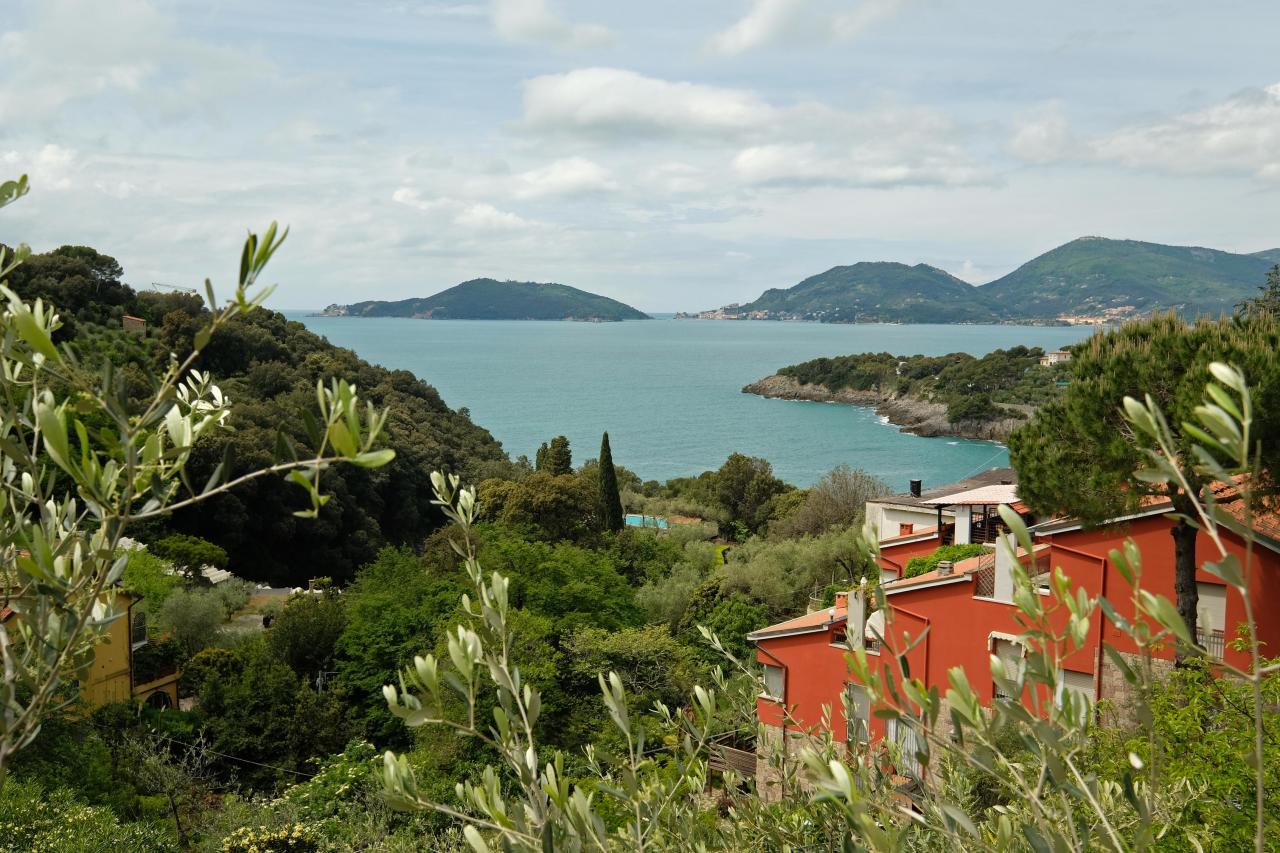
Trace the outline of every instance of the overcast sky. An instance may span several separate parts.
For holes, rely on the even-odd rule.
[[[1056,245],[1086,233],[1251,252],[1280,245],[1280,2],[992,2],[988,0],[511,0],[177,1],[113,0],[3,0],[0,18],[0,162],[7,176],[30,172],[33,194],[0,214],[0,240],[44,248],[86,243],[120,259],[133,285],[228,283],[245,230],[278,219],[293,229],[270,278],[281,285],[272,304],[287,308],[423,295],[480,276],[563,282],[654,310],[703,309],[746,299],[838,264],[874,259],[930,263],[979,284]]]

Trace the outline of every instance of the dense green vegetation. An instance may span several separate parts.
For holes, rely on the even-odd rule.
[[[511,468],[499,444],[465,415],[448,408],[434,389],[409,373],[376,367],[273,312],[261,310],[234,321],[213,339],[196,366],[209,372],[236,406],[234,429],[200,442],[189,468],[191,482],[204,483],[224,459],[231,477],[271,462],[306,441],[308,425],[302,413],[315,405],[316,382],[331,376],[345,376],[372,404],[390,408],[385,440],[397,453],[393,462],[381,469],[341,468],[324,474],[330,499],[315,522],[304,522],[290,514],[306,505],[295,487],[279,478],[261,479],[143,533],[147,541],[165,540],[180,549],[183,540],[168,538],[171,531],[197,536],[225,551],[225,558],[191,553],[191,560],[226,565],[242,577],[301,587],[313,576],[347,579],[384,544],[417,544],[443,521],[429,501],[429,472],[447,469],[473,479]],[[69,246],[32,256],[9,276],[9,286],[25,299],[49,299],[69,322],[60,333],[92,368],[109,361],[122,373],[137,401],[150,392],[153,375],[173,353],[186,354],[207,312],[197,297],[183,293],[136,292],[121,281],[122,271],[117,261],[88,247]],[[149,324],[145,337],[126,334],[120,324],[125,313],[141,317]]]
[[[561,284],[506,281],[502,282],[491,279],[477,279],[461,283],[429,297],[392,301],[366,301],[344,306],[332,305],[324,310],[326,315],[370,317],[409,317],[439,319],[509,320],[572,320],[617,321],[635,319],[649,319],[648,315],[618,301]]]
[[[1038,407],[1061,396],[1062,386],[1071,372],[1067,364],[1040,367],[1041,348],[1019,346],[1004,350],[996,350],[979,358],[962,352],[939,356],[898,356],[887,353],[870,353],[818,359],[782,368],[777,372],[803,383],[821,385],[833,392],[844,389],[872,392],[882,397],[907,396],[946,404],[951,422],[1025,416],[1022,412],[998,404]]]
[[[1068,242],[1030,261],[993,282],[976,287],[932,266],[883,262],[865,262],[836,267],[787,288],[772,288],[753,301],[721,310],[728,316],[754,316],[760,311],[769,319],[793,319],[825,322],[982,323],[1017,321],[1053,321],[1065,316],[1106,316],[1118,319],[1172,309],[1187,317],[1228,315],[1239,301],[1252,294],[1280,253],[1277,249],[1245,255],[1210,249],[1088,237]]]

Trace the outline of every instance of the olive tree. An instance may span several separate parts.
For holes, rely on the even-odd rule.
[[[361,405],[356,388],[339,379],[316,387],[317,412],[306,414],[311,447],[298,449],[282,437],[276,463],[229,479],[225,460],[204,483],[192,483],[185,470],[193,448],[205,435],[232,427],[234,407],[209,374],[197,369],[200,353],[231,319],[258,309],[273,289],[257,285],[262,272],[286,236],[273,222],[262,235],[247,235],[232,299],[220,303],[209,280],[204,281],[209,320],[194,334],[194,346],[183,359],[172,354],[141,406],[131,400],[121,375],[109,361],[95,367],[81,363],[72,347],[54,343],[61,321],[56,308],[38,299],[27,303],[2,283],[31,251],[26,245],[0,257],[0,562],[6,618],[0,624],[0,775],[15,752],[35,738],[44,717],[77,699],[78,685],[87,680],[95,643],[124,612],[115,592],[129,558],[119,555],[121,540],[132,525],[201,503],[246,482],[266,476],[283,476],[306,491],[310,505],[295,514],[314,518],[328,500],[320,486],[324,470],[338,461],[374,468],[390,462],[394,452],[375,446],[387,415]],[[0,207],[15,201],[28,192],[27,178],[0,184]]]

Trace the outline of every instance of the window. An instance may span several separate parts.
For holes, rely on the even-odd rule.
[[[785,697],[785,677],[783,668],[776,665],[764,664],[765,696],[781,702]]]
[[[1210,657],[1220,659],[1224,649],[1226,613],[1226,586],[1203,582],[1198,582],[1197,643],[1205,648],[1209,653]]]
[[[899,523],[899,536],[904,536],[912,534],[914,530],[914,523]]]
[[[865,688],[861,685],[850,683],[846,689],[846,707],[847,743],[850,750],[855,745],[866,745],[869,741],[870,702]]]
[[[1095,701],[1095,683],[1094,674],[1067,670],[1060,670],[1058,674],[1058,685],[1054,703],[1061,707],[1065,693],[1069,692],[1078,698],[1088,699],[1091,703]]]
[[[995,639],[993,643],[993,652],[1000,660],[1004,666],[1005,676],[1008,681],[1016,683],[1021,682],[1024,665],[1024,649],[1019,643],[1009,640]],[[993,698],[1011,698],[999,683],[993,683]]]
[[[134,649],[136,649],[147,642],[148,636],[146,614],[142,610],[135,608],[130,608],[129,614],[131,622],[131,643]]]
[[[899,773],[913,775],[918,778],[921,772],[920,764],[917,757],[918,747],[916,733],[912,725],[904,720],[891,720],[886,721],[886,737],[898,747],[900,759],[899,764],[896,768]]]

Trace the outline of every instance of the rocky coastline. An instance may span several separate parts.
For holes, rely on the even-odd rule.
[[[947,419],[947,405],[905,395],[848,389],[833,391],[821,384],[803,384],[794,378],[775,374],[744,386],[742,392],[768,398],[836,403],[874,408],[877,413],[905,432],[928,437],[954,437],[1005,442],[1012,431],[1025,422],[1022,418],[1013,417],[991,421],[964,421],[953,423]]]

